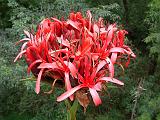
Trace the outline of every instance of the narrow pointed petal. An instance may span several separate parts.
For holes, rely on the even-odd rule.
[[[70,90],[71,88],[71,86],[69,78],[69,72],[65,72],[65,82],[67,90]]]
[[[80,55],[83,56],[85,54],[91,49],[92,43],[87,45],[86,45],[82,51]]]
[[[102,102],[96,90],[92,88],[89,88],[90,93],[92,97],[93,101],[96,106],[100,105]]]
[[[132,51],[131,56],[134,58],[136,58],[136,56]]]
[[[92,57],[92,60],[97,60],[99,58],[100,54],[98,53],[91,53]]]
[[[68,49],[61,49],[57,50],[53,51],[53,50],[50,52],[48,53],[54,56],[54,54],[59,53],[66,53],[64,54],[69,53]]]
[[[127,53],[127,54],[132,56],[130,57],[136,58],[136,56],[133,52],[127,45],[123,45],[125,53]]]
[[[30,33],[28,31],[24,30],[25,35],[30,38]]]
[[[59,67],[57,66],[56,62],[52,62],[54,63],[42,63],[37,67],[40,69],[45,68],[49,68],[54,69]]]
[[[108,63],[104,60],[103,60],[98,64],[97,68],[96,73]]]
[[[95,90],[100,91],[102,90],[102,83],[100,82],[98,82],[94,87]]]
[[[22,39],[15,43],[17,45],[22,42],[32,40],[29,38],[25,38],[23,39]]]
[[[78,30],[79,30],[79,28],[77,24],[78,23],[73,22],[72,20],[68,20],[67,23],[69,24],[74,28]]]
[[[17,56],[14,61],[15,63],[18,59],[19,58],[25,53],[26,53],[26,50],[22,51],[17,55]]]
[[[94,24],[93,27],[94,33],[95,33],[99,34],[100,30],[100,28],[96,25],[98,24]]]
[[[41,69],[38,75],[38,77],[36,83],[36,89],[35,90],[38,95],[40,91],[40,83],[42,74],[44,69]]]
[[[103,77],[98,80],[103,80],[103,81],[115,83],[120,85],[124,85],[124,83],[119,80],[115,79],[116,78],[107,77]]]
[[[25,35],[29,38],[33,39],[33,35],[27,31],[25,29],[24,31]]]
[[[113,25],[109,25],[108,30],[107,43],[107,47],[108,45],[111,41],[113,37],[114,30],[114,26]]]
[[[70,48],[70,44],[68,40],[66,38],[65,41],[63,37],[57,37],[58,42],[61,44]]]
[[[84,28],[90,37],[93,38],[93,33],[89,31],[85,26]]]
[[[111,53],[116,52],[124,53],[124,49],[119,47],[113,47],[115,48],[111,48],[110,51]]]
[[[124,42],[125,33],[126,35],[128,32],[124,30],[120,30],[116,33],[118,34],[118,38],[120,43],[120,46],[123,46]]]
[[[73,77],[77,78],[77,73],[78,71],[73,63],[65,61],[64,62],[66,66],[68,66],[69,69]]]
[[[24,49],[26,46],[28,42],[26,42],[22,45],[21,50],[21,52],[25,50]],[[20,59],[22,56],[21,54]]]
[[[69,72],[65,72],[65,83],[67,91],[71,89],[72,88],[71,85],[69,78]],[[69,97],[72,102],[73,100],[74,99],[72,95]]]
[[[134,58],[136,58],[136,55],[131,51],[125,50],[124,48],[125,53]]]
[[[88,9],[87,13],[89,20],[89,25],[88,28],[90,32],[91,29],[91,24],[92,16],[90,11]]]
[[[64,100],[70,96],[74,94],[74,92],[75,92],[85,86],[79,85],[67,91],[58,97],[57,98],[58,103],[59,102]]]
[[[114,64],[116,61],[117,57],[117,53],[112,53],[111,58],[111,62]]]
[[[108,35],[106,40],[102,48],[102,50],[105,50],[112,40],[114,33],[113,35],[114,32],[113,25],[109,25],[108,30]]]
[[[56,18],[51,17],[51,19],[61,24],[62,26],[63,23],[59,20]]]
[[[27,70],[28,75],[29,74],[33,66],[38,63],[42,62],[42,60],[36,60],[30,64]]]
[[[107,56],[106,62],[107,60],[109,72],[109,76],[112,77],[114,76],[114,68],[113,64],[109,58]]]

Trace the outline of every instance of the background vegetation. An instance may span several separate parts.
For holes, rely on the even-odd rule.
[[[160,0],[0,0],[0,120],[61,120],[66,119],[65,103],[56,103],[56,98],[62,91],[56,89],[56,94],[48,95],[41,94],[37,96],[34,90],[35,83],[26,79],[30,77],[26,73],[26,67],[25,62],[22,60],[16,63],[12,63],[18,51],[19,46],[15,46],[15,42],[24,37],[23,30],[27,30],[36,29],[36,26],[43,18],[53,16],[58,18],[67,17],[67,14],[71,11],[80,11],[84,13],[86,10],[90,9],[94,15],[95,20],[100,16],[105,18],[108,22],[112,23],[115,22],[125,28],[129,33],[127,37],[127,44],[132,47],[137,56],[136,60],[132,61],[128,69],[125,70],[125,75],[119,78],[125,81],[125,86],[121,88],[115,88],[109,87],[107,92],[102,96],[103,104],[98,107],[94,107],[94,105],[90,105],[87,109],[86,115],[85,113],[84,115],[82,109],[79,109],[77,116],[77,120],[130,120],[160,120],[160,65],[159,67],[160,59],[160,6]],[[44,83],[43,88],[44,90],[49,89]]]

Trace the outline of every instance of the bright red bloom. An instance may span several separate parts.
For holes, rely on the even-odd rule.
[[[61,101],[69,97],[70,97],[70,101],[74,99],[74,93],[82,89],[87,92],[89,90],[90,95],[91,95],[96,106],[101,104],[101,100],[97,91],[101,92],[102,88],[102,84],[110,82],[120,85],[124,83],[114,78],[114,64],[121,64],[121,59],[125,58],[124,54],[128,56],[128,60],[126,63],[127,67],[131,57],[135,58],[136,56],[129,47],[124,44],[125,33],[127,35],[127,31],[123,30],[119,30],[116,26],[116,24],[112,24],[108,26],[104,25],[101,17],[98,22],[92,22],[92,16],[90,12],[91,11],[87,11],[87,16],[85,19],[80,12],[74,13],[70,13],[69,19],[65,21],[61,21],[55,18],[47,19],[49,18],[43,20],[38,27],[37,32],[33,35],[25,30],[24,32],[27,37],[19,41],[24,42],[21,48],[21,51],[16,58],[15,61],[20,58],[24,55],[28,66],[28,73],[31,71],[37,77],[36,88],[37,95],[40,91],[40,81],[43,81],[45,77],[49,77],[53,79],[52,83],[56,79],[60,79],[65,86],[66,92],[57,98],[57,101]]]

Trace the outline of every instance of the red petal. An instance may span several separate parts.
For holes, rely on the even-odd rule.
[[[90,93],[92,97],[94,104],[97,106],[102,103],[102,102],[96,90],[95,89],[89,88]]]
[[[102,50],[105,50],[111,41],[113,37],[114,33],[113,35],[114,32],[113,25],[109,25],[108,30],[108,35],[106,40],[102,48]]]
[[[15,63],[18,59],[19,58],[25,53],[26,53],[26,50],[22,51],[17,55],[17,56],[14,61]]]
[[[69,79],[69,72],[65,72],[65,82],[67,90],[70,90],[71,89],[71,85]]]
[[[21,53],[23,51],[26,46],[28,42],[27,42],[23,43],[23,44],[21,48]],[[22,56],[21,54],[20,59]]]
[[[70,96],[75,92],[85,86],[79,85],[67,91],[58,97],[57,98],[58,103],[59,102],[64,100]]]
[[[87,13],[89,20],[89,24],[88,29],[90,32],[91,28],[91,22],[92,16],[90,11],[88,9]]]
[[[52,62],[54,63],[42,63],[37,67],[41,69],[44,68],[49,68],[54,69],[59,67],[57,66],[56,62]]]
[[[115,48],[111,48],[110,51],[111,52],[117,52],[124,53],[124,49],[119,47],[113,47]]]
[[[102,83],[100,82],[98,82],[94,87],[95,90],[100,91],[102,90]]]
[[[92,43],[89,43],[85,46],[84,46],[83,50],[82,50],[80,55],[83,56],[85,54],[91,49]]]
[[[51,54],[52,56],[56,56],[53,54],[60,53],[69,53],[68,49],[61,49],[57,50],[53,51],[53,50],[50,52],[48,53]]]
[[[27,70],[28,73],[30,73],[30,71],[34,65],[40,62],[42,62],[42,60],[36,60],[30,64]]]
[[[71,89],[72,88],[70,83],[69,76],[69,72],[65,72],[65,83],[67,91]],[[74,99],[72,95],[70,97],[71,102],[72,100],[73,102],[73,98]]]
[[[40,82],[42,74],[44,69],[41,69],[38,75],[38,77],[36,83],[36,89],[35,90],[38,95],[40,91]]]
[[[99,34],[100,30],[98,26],[96,25],[98,24],[94,24],[93,27],[94,33],[95,33]]]
[[[136,58],[136,56],[133,52],[127,45],[123,45],[125,53],[128,53],[126,54],[133,56],[131,57]]]
[[[77,78],[77,73],[78,71],[73,63],[65,61],[64,62],[66,66],[68,66],[69,69],[73,77]]]
[[[107,56],[106,62],[107,60],[109,72],[109,76],[112,77],[114,76],[114,68],[113,64],[109,58]]]
[[[101,60],[97,67],[96,73],[108,63],[104,60],[102,62]]]
[[[78,76],[78,79],[79,81],[84,82],[84,78],[78,73],[77,72]]]
[[[28,37],[32,39],[33,39],[33,35],[27,31],[25,29],[24,32],[26,35]]]
[[[124,40],[125,34],[128,34],[128,32],[124,30],[120,30],[116,33],[118,33],[119,43],[120,41],[120,46],[123,46],[124,44]]]
[[[128,57],[128,61],[126,62],[125,66],[128,67],[130,62],[130,57]]]
[[[59,37],[57,37],[58,42],[63,45],[69,47],[70,47],[70,44],[68,40],[66,38],[64,41],[63,36]]]
[[[113,25],[109,25],[108,29],[109,33],[108,31],[107,43],[109,43],[107,45],[110,43],[113,37],[114,27]]]
[[[93,33],[89,31],[85,26],[84,28],[87,32],[90,37],[93,38]]]
[[[101,53],[91,53],[92,59],[93,60],[97,60],[99,58],[100,54]]]
[[[22,42],[24,41],[28,41],[32,39],[28,38],[25,38],[23,39],[22,39],[17,42],[16,41],[16,45],[17,45]]]
[[[124,85],[124,83],[114,78],[108,77],[103,77],[98,80],[103,80],[107,82],[110,82],[115,83],[120,85]]]
[[[52,19],[57,22],[61,24],[62,26],[62,22],[56,18],[51,17],[51,19]]]
[[[79,30],[77,23],[73,22],[75,21],[69,20],[66,22],[69,24],[74,28],[78,30]]]
[[[124,48],[125,53],[132,56],[134,58],[136,58],[136,55],[131,51],[125,50]]]
[[[114,64],[116,61],[117,57],[117,53],[112,53],[111,58],[112,63]]]

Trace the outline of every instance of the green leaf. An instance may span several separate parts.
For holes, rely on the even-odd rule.
[[[67,120],[76,120],[76,114],[78,107],[78,101],[76,99],[73,104],[69,110],[68,111],[67,116]]]

